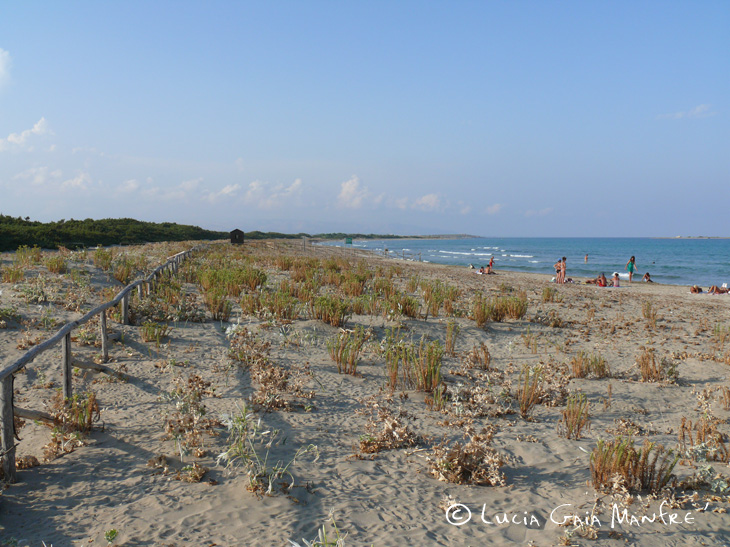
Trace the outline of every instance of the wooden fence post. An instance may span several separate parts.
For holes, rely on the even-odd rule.
[[[106,310],[101,312],[100,319],[100,330],[101,342],[102,356],[103,362],[108,362],[108,342],[107,331]]]
[[[65,400],[71,398],[73,393],[72,388],[72,364],[71,341],[71,334],[69,331],[62,340],[63,382],[63,396]]]
[[[0,388],[0,416],[2,428],[0,432],[1,442],[0,450],[3,455],[3,469],[5,482],[14,483],[16,479],[15,450],[14,412],[13,407],[13,391],[14,375],[10,374],[3,379]]]
[[[122,304],[122,324],[126,325],[129,324],[129,292],[123,296],[121,304]]]

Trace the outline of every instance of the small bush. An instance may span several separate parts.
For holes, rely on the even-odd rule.
[[[59,274],[64,274],[67,270],[67,264],[65,260],[62,256],[53,256],[46,259],[45,264],[49,272]]]
[[[520,375],[517,396],[520,410],[520,414],[523,418],[527,419],[534,406],[539,403],[542,395],[542,389],[543,379],[542,370],[539,366],[532,368],[525,364]]]
[[[369,337],[362,327],[358,327],[353,331],[345,331],[341,332],[335,337],[327,342],[327,346],[330,356],[337,365],[338,373],[357,374],[357,367],[363,347]]]
[[[486,486],[506,486],[506,477],[500,468],[505,464],[502,457],[495,449],[490,446],[494,431],[494,427],[489,430],[485,429],[479,434],[473,434],[469,436],[469,441],[464,444],[457,442],[450,446],[444,442],[433,448],[432,455],[428,458],[431,469],[431,474],[439,480],[457,484],[470,484]]]
[[[679,458],[672,450],[667,450],[662,446],[645,440],[641,449],[635,449],[633,439],[620,436],[608,441],[599,440],[591,455],[590,462],[591,479],[595,489],[609,491],[615,488],[624,488],[630,491],[637,491],[648,490],[653,493],[660,492],[673,478],[672,472]]]
[[[590,428],[590,420],[588,410],[588,402],[585,394],[578,394],[569,396],[567,402],[566,409],[562,411],[562,415],[557,428],[558,435],[570,439],[580,439],[582,430]]]
[[[597,378],[604,378],[610,376],[610,370],[606,362],[604,357],[599,354],[590,354],[584,351],[579,351],[576,355],[571,358],[571,367],[574,378],[585,378],[588,374],[592,374]]]

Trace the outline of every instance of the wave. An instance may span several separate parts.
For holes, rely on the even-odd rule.
[[[515,254],[511,254],[510,257],[523,258],[534,258],[534,255],[527,255]]]

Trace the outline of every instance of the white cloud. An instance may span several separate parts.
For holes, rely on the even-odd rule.
[[[80,172],[77,176],[70,179],[65,180],[61,185],[61,189],[72,189],[87,190],[92,181],[90,176],[88,172]]]
[[[658,115],[656,119],[681,119],[685,118],[690,119],[704,118],[713,116],[718,113],[710,110],[712,105],[706,104],[701,104],[687,111],[678,112]]]
[[[460,203],[460,214],[464,215],[468,215],[472,211],[472,207],[469,205],[465,205],[467,204]]]
[[[369,193],[368,189],[360,186],[360,182],[358,176],[354,176],[341,184],[341,190],[337,199],[337,204],[339,208],[360,209]]]
[[[440,205],[440,199],[437,194],[431,193],[433,194],[428,194],[421,197],[416,200],[413,205],[413,208],[419,209],[427,212],[434,211],[438,209]]]
[[[492,215],[499,213],[503,207],[503,205],[498,203],[488,206],[485,210],[487,214]]]
[[[195,196],[193,194],[203,180],[202,178],[199,178],[181,182],[179,185],[169,188],[153,187],[143,192],[150,197],[155,197],[161,200],[166,201],[185,200]]]
[[[43,166],[41,167],[36,167],[30,168],[18,174],[13,177],[14,180],[21,180],[29,182],[31,186],[42,186],[50,182],[60,180],[63,171],[59,170],[50,171],[48,167]]]
[[[135,192],[139,189],[140,185],[138,181],[134,179],[129,180],[125,181],[117,188],[116,192],[119,193],[126,194]]]
[[[406,196],[402,198],[396,198],[393,202],[395,206],[399,209],[404,210],[408,208],[408,204],[409,200]]]
[[[46,120],[42,117],[33,127],[32,129],[25,130],[20,133],[12,133],[5,139],[0,139],[0,151],[12,148],[29,148],[26,146],[31,136],[38,136],[50,133]]]
[[[241,188],[240,183],[236,183],[231,185],[227,185],[220,190],[220,191],[208,194],[207,199],[212,202],[216,202],[219,198],[224,197],[230,198],[236,195]]]
[[[550,207],[535,211],[536,210],[529,210],[525,212],[525,216],[527,217],[544,216],[548,215],[552,213],[554,209]]]
[[[244,197],[245,202],[253,204],[260,209],[274,209],[283,206],[286,202],[298,199],[302,192],[303,186],[301,179],[296,179],[292,184],[286,187],[282,184],[273,184],[268,182],[254,181],[250,183]]]
[[[10,79],[10,75],[11,59],[10,54],[6,50],[0,49],[0,88],[4,87],[8,83]]]

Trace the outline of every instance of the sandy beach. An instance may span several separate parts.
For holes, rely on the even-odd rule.
[[[690,294],[688,287],[624,282],[619,289],[580,284],[554,285],[548,276],[500,271],[482,276],[469,269],[383,258],[360,251],[269,241],[236,246],[218,243],[189,259],[158,297],[131,301],[132,326],[108,319],[115,336],[106,365],[124,375],[122,379],[78,367],[73,392],[94,395],[100,410],[87,434],[26,419],[18,429],[18,480],[0,494],[0,545],[288,546],[314,540],[324,528],[328,545],[370,546],[585,545],[723,545],[730,540],[728,445],[730,406],[730,295]],[[31,347],[124,287],[94,261],[94,253],[65,253],[66,273],[49,273],[47,252],[38,264],[22,266],[22,278],[0,284],[0,362],[4,369]],[[650,452],[644,468],[676,460],[661,489],[642,488],[613,475],[596,489],[590,458],[597,446],[619,439]],[[60,346],[41,355],[15,378],[15,405],[52,414],[61,379]],[[263,286],[253,281],[212,316],[210,286],[222,266],[265,273]],[[125,253],[136,266],[152,267],[186,245],[157,245],[116,249],[115,264]],[[441,363],[439,379],[387,368],[401,350]],[[78,363],[100,362],[94,326],[74,333],[73,360]],[[527,311],[478,324],[477,302],[495,303],[501,299]],[[338,326],[325,322],[334,312],[318,307],[318,298],[350,302],[345,322]],[[360,339],[358,362],[336,363],[337,343]],[[14,268],[14,254],[1,254],[0,275]]]

